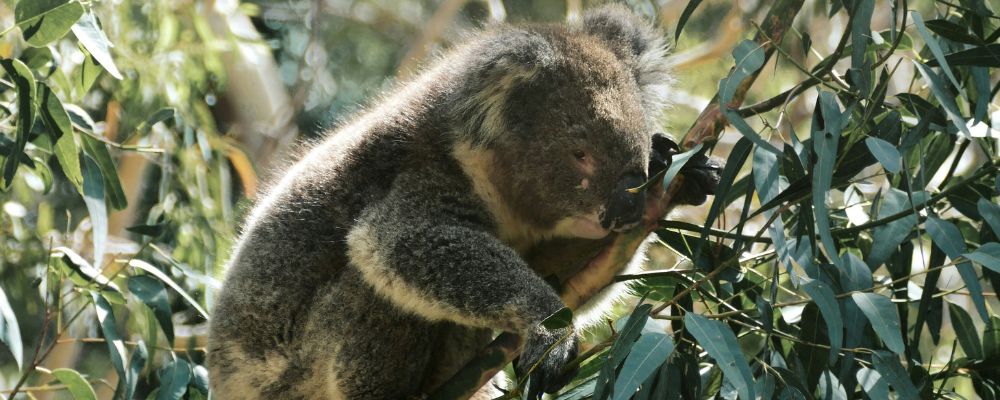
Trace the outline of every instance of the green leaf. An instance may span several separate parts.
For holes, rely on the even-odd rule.
[[[826,91],[820,91],[819,97],[813,117],[812,128],[812,138],[814,151],[817,156],[817,160],[812,173],[812,196],[816,227],[817,232],[829,258],[836,264],[840,265],[838,251],[830,233],[829,213],[826,206],[827,193],[831,186],[834,166],[836,161],[838,143],[845,121],[834,94]]]
[[[638,339],[625,360],[614,386],[613,399],[618,400],[626,400],[632,397],[639,388],[641,384],[658,371],[659,367],[665,362],[673,351],[674,345],[670,336],[665,334],[652,332],[644,334]]]
[[[612,345],[608,353],[607,360],[601,370],[595,383],[594,398],[604,398],[609,395],[608,391],[614,387],[615,373],[618,367],[626,358],[641,333],[642,329],[649,317],[649,313],[653,306],[649,304],[640,304],[634,309],[621,329],[618,337]]]
[[[861,367],[856,374],[856,379],[870,399],[889,399],[889,385],[876,370],[864,367]]]
[[[135,133],[139,133],[140,137],[147,135],[155,124],[174,118],[176,112],[174,108],[163,108],[158,110],[145,121],[137,127]],[[121,141],[124,143],[128,142],[132,135],[129,135]]]
[[[964,309],[952,303],[948,303],[951,320],[954,329],[958,340],[967,357],[974,359],[983,359],[983,351],[979,336],[970,316]]]
[[[81,97],[88,93],[93,85],[100,76],[103,70],[95,57],[81,45],[79,47],[84,56],[84,60],[77,68],[74,72],[72,78],[75,85],[77,98]]]
[[[94,159],[102,175],[109,205],[115,209],[124,209],[128,204],[117,173],[117,168],[106,146],[108,145],[88,135],[81,135],[84,152]]]
[[[958,259],[967,250],[962,234],[954,224],[932,216],[926,220],[925,227],[935,246],[939,248],[952,260]],[[968,261],[957,264],[956,268],[963,280],[982,319],[987,320],[989,315],[985,303],[980,282],[973,266]]]
[[[984,42],[979,38],[969,33],[966,27],[944,19],[927,20],[924,25],[938,35],[945,38],[956,42],[975,45],[980,45]]]
[[[675,32],[675,41],[678,40],[681,33],[688,20],[698,6],[701,4],[702,0],[689,0],[689,1],[678,20]]]
[[[988,243],[985,243],[973,252],[963,254],[962,256],[979,264],[984,267],[994,271],[1000,274],[1000,243],[992,242]]]
[[[23,346],[18,322],[15,314],[9,303],[6,294],[0,286],[0,341],[7,346],[17,365],[19,371],[22,367],[23,361]]]
[[[73,369],[63,368],[51,370],[51,374],[63,384],[75,400],[96,400],[97,398],[95,391],[89,382],[83,378],[81,374]]]
[[[866,145],[869,150],[888,172],[899,173],[901,169],[901,157],[899,152],[893,145],[886,141],[875,137],[870,137],[865,140]]]
[[[985,67],[1000,68],[1000,43],[994,43],[952,53],[945,56],[945,59],[949,64],[954,65],[980,66]],[[930,60],[926,65],[933,66],[938,66],[937,60]]]
[[[802,287],[807,294],[813,299],[823,316],[824,322],[827,326],[830,343],[829,362],[832,365],[839,357],[838,351],[842,345],[844,328],[840,309],[833,290],[821,281],[802,278],[803,282]]]
[[[208,370],[204,366],[200,365],[195,365],[192,369],[192,378],[191,385],[200,391],[206,394],[209,393],[209,383]]]
[[[114,46],[109,40],[101,28],[97,17],[91,12],[87,12],[77,23],[72,26],[72,30],[80,42],[107,71],[115,78],[121,80],[123,77],[116,66],[110,53],[110,48]]]
[[[52,256],[60,259],[73,273],[71,279],[79,285],[84,286],[94,285],[116,292],[121,292],[116,284],[104,276],[85,259],[80,255],[67,247],[56,247],[52,249]]]
[[[205,318],[209,320],[209,315],[199,303],[182,288],[163,272],[154,266],[149,264],[144,261],[136,259],[129,260],[129,266],[139,269],[155,277],[178,293],[183,298],[200,314]]]
[[[38,109],[43,121],[48,128],[57,160],[67,178],[77,189],[79,193],[83,194],[83,178],[80,165],[79,151],[70,119],[61,102],[47,85],[40,83],[39,88]]]
[[[877,227],[873,231],[873,244],[866,258],[867,265],[874,270],[887,261],[902,242],[906,240],[912,230],[918,222],[918,216],[911,214],[899,219]],[[885,218],[910,209],[912,206],[910,200],[911,196],[914,205],[924,203],[927,198],[927,192],[921,192],[907,193],[891,187],[886,193],[878,210],[878,218]]]
[[[160,281],[146,275],[136,275],[129,278],[128,283],[129,290],[151,309],[170,343],[174,343],[174,331],[171,317],[172,313],[168,300],[166,289]]]
[[[696,314],[688,312],[684,318],[684,326],[715,361],[724,374],[727,381],[735,387],[740,398],[746,400],[756,399],[754,380],[747,362],[731,329],[725,323],[714,321]]]
[[[564,307],[552,314],[542,321],[541,325],[548,329],[552,329],[552,330],[564,328],[572,325],[573,317],[573,312],[568,307]]]
[[[984,359],[989,360],[997,360],[1000,355],[1000,317],[995,316],[991,316],[984,331],[983,342],[983,349]]]
[[[693,156],[701,151],[703,145],[700,143],[691,149],[682,153],[674,155],[671,159],[670,164],[663,177],[663,182],[662,184],[663,188],[668,188],[676,176],[691,158]]]
[[[30,45],[36,47],[42,47],[64,36],[85,11],[83,5],[76,1],[66,0],[20,0],[15,7],[14,13],[17,26],[21,29],[25,41]]]
[[[835,374],[828,370],[825,370],[820,376],[818,392],[820,394],[820,398],[828,400],[848,400],[846,390]]]
[[[934,56],[941,66],[945,74],[950,80],[954,88],[961,88],[961,86],[953,74],[950,67],[940,46],[936,39],[930,35],[925,25],[919,12],[915,11],[910,11],[911,17],[916,27]]]
[[[875,293],[853,293],[852,298],[857,305],[868,319],[872,327],[889,349],[898,354],[902,354],[905,350],[905,346],[901,334],[899,316],[896,308],[889,298]]]
[[[160,383],[160,390],[156,397],[156,400],[180,400],[186,391],[191,378],[191,369],[189,364],[183,359],[177,359],[164,367],[159,373]]]
[[[86,207],[90,216],[92,227],[92,239],[94,250],[94,264],[101,265],[104,254],[108,232],[108,217],[105,199],[104,179],[101,170],[95,161],[89,156],[84,156],[83,169],[83,194]]]
[[[32,71],[20,61],[15,59],[0,60],[0,64],[14,84],[17,94],[16,139],[8,154],[3,167],[4,188],[9,188],[12,183],[28,139],[34,120],[34,99],[36,95],[36,84]]]
[[[983,219],[989,226],[995,235],[1000,236],[1000,205],[997,205],[985,198],[981,198],[977,203],[977,208]],[[998,185],[1000,185],[1000,176],[998,176]]]
[[[938,75],[926,65],[915,60],[914,63],[921,75],[930,86],[932,92],[941,104],[952,123],[955,127],[967,137],[972,136],[953,98],[944,87],[943,83]]]
[[[130,358],[128,366],[128,374],[126,378],[126,390],[125,399],[133,399],[136,386],[140,378],[140,375],[149,357],[146,345],[143,340],[138,340],[137,344]]]
[[[103,334],[109,350],[109,355],[113,365],[120,379],[126,379],[126,373],[124,361],[125,357],[125,349],[123,341],[117,331],[117,325],[111,306],[103,295],[97,292],[91,292],[95,307],[97,317]]]
[[[729,105],[741,83],[761,68],[766,60],[764,49],[761,45],[751,40],[744,40],[735,47],[732,54],[736,61],[736,64],[729,76],[720,81],[718,95],[720,109],[732,125],[745,137],[755,144],[781,157],[782,152],[765,140],[744,121]]]
[[[892,386],[900,399],[917,399],[921,398],[916,388],[910,379],[908,374],[900,363],[897,355],[883,351],[876,351],[872,358],[875,370],[878,371],[882,378]]]
[[[154,238],[158,237],[163,234],[168,225],[163,223],[149,225],[149,224],[131,226],[126,228],[127,231],[142,235],[149,236]]]

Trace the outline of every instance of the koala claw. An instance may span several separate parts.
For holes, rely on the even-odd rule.
[[[721,178],[720,174],[723,168],[722,162],[711,158],[700,152],[694,155],[684,166],[679,173],[685,177],[683,188],[676,198],[680,203],[692,205],[702,205],[706,200],[708,195],[714,195]],[[653,136],[653,152],[650,159],[649,173],[652,175],[670,166],[670,161],[673,156],[680,152],[678,145],[668,136],[658,133]]]
[[[521,355],[514,365],[516,374],[520,378],[530,371],[528,385],[525,389],[530,399],[540,399],[543,393],[554,393],[569,383],[578,372],[578,368],[564,372],[562,368],[578,356],[578,337],[571,327],[553,330],[540,327],[529,336]],[[545,353],[549,348],[553,349],[546,355]],[[534,366],[534,370],[530,369]]]

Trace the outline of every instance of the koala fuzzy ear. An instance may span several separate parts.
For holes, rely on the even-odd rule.
[[[453,120],[462,122],[460,134],[476,145],[488,144],[497,141],[506,131],[505,111],[511,93],[521,85],[529,84],[536,78],[540,71],[555,62],[555,51],[549,42],[534,32],[510,27],[503,27],[492,33],[492,40],[483,40],[484,46],[473,46],[475,53],[470,55],[471,65],[460,79],[452,104]]]
[[[632,66],[638,83],[642,89],[644,106],[651,112],[656,112],[666,106],[667,95],[673,84],[673,79],[671,65],[667,58],[669,46],[662,32],[624,6],[615,4],[602,7],[587,11],[579,28],[584,32],[601,40],[623,61]]]

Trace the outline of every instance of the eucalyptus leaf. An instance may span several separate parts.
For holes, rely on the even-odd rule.
[[[870,137],[865,140],[866,146],[887,171],[894,173],[899,173],[901,169],[901,157],[899,152],[893,145],[886,141],[875,137]]]
[[[802,278],[803,282],[801,286],[806,293],[813,299],[823,316],[824,322],[827,326],[830,343],[829,362],[832,365],[839,357],[838,352],[843,343],[844,323],[836,297],[832,289],[822,282],[817,280],[810,280],[807,278]]]
[[[179,400],[187,391],[188,384],[191,379],[191,367],[184,359],[175,359],[159,371],[160,383],[160,390],[156,397],[156,400]]]
[[[91,292],[99,324],[109,351],[109,356],[112,362],[112,364],[120,379],[126,379],[125,360],[125,350],[124,343],[117,330],[117,325],[111,305],[104,296],[97,292]]]
[[[994,271],[1000,274],[1000,243],[992,242],[988,243],[985,243],[973,252],[963,254],[962,256],[979,264],[984,267]]]
[[[868,319],[872,327],[889,349],[898,354],[902,354],[905,350],[905,346],[901,334],[901,327],[897,310],[889,298],[875,293],[854,293],[850,296]]]
[[[674,347],[673,341],[669,335],[658,333],[645,333],[638,339],[625,360],[616,379],[612,399],[617,400],[627,400],[639,389],[640,385],[657,372],[660,367],[668,358],[673,351]]]
[[[10,352],[19,370],[23,367],[23,344],[21,340],[21,334],[17,318],[2,287],[0,287],[0,341],[6,345]]]
[[[73,32],[80,42],[100,64],[106,70],[115,78],[121,80],[123,78],[112,58],[110,50],[113,46],[101,28],[96,15],[91,12],[86,12],[72,28]]]
[[[980,338],[969,314],[962,308],[952,303],[948,303],[949,313],[958,341],[967,357],[974,359],[983,359],[983,351]]]
[[[3,166],[3,178],[5,189],[10,187],[28,141],[28,137],[34,122],[34,100],[36,96],[36,85],[33,73],[27,66],[17,59],[2,59],[0,64],[14,85],[17,93],[17,116],[15,120],[16,126],[14,145],[10,148]]]
[[[66,368],[58,368],[51,371],[51,373],[61,383],[66,386],[66,389],[75,400],[96,400],[97,396],[92,386],[80,373],[75,370]]]
[[[697,341],[715,361],[724,374],[725,379],[736,388],[740,398],[746,400],[752,400],[756,398],[754,380],[747,362],[732,331],[726,324],[703,317],[694,313],[687,313],[684,318],[685,327]]]
[[[130,277],[128,281],[128,287],[130,291],[152,310],[169,343],[174,343],[174,331],[171,317],[172,313],[168,300],[166,289],[161,281],[146,275],[136,275]]]
[[[83,5],[75,0],[21,0],[16,3],[14,13],[16,24],[21,30],[25,40],[30,46],[42,47],[64,36],[85,12]]]
[[[955,260],[962,256],[967,250],[961,231],[953,224],[935,217],[928,217],[925,224],[927,232],[930,236],[935,246],[941,249],[950,259]],[[981,285],[977,274],[970,262],[961,262],[956,267],[968,290],[972,300],[984,321],[990,317],[986,307]]]

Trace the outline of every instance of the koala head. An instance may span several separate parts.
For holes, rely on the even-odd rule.
[[[588,13],[578,26],[503,27],[480,38],[468,51],[470,63],[459,83],[452,106],[453,119],[459,124],[460,138],[491,157],[489,178],[504,203],[523,222],[540,231],[560,236],[602,238],[611,231],[626,230],[640,221],[643,212],[644,194],[625,191],[645,182],[656,118],[660,115],[664,93],[670,82],[663,41],[650,25],[623,7],[607,7]]]

